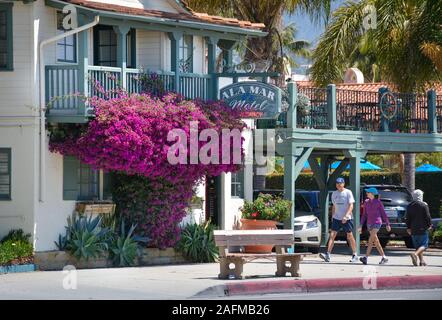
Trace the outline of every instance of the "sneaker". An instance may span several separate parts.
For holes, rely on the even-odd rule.
[[[353,263],[358,261],[358,256],[357,255],[353,255],[351,259],[349,259],[351,260],[349,261]]]
[[[320,253],[319,256],[319,257],[325,261],[326,262],[330,262],[330,255],[329,253],[325,253],[324,255],[324,253]]]
[[[388,259],[384,257],[383,256],[379,263],[380,265],[385,264],[388,262]]]
[[[415,253],[411,253],[410,256],[412,260],[412,262],[414,266],[418,266],[417,259],[418,261],[418,258],[416,254]]]
[[[421,263],[418,265],[423,266],[427,266],[427,263],[423,262],[419,262]]]
[[[367,265],[368,259],[365,255],[364,257],[360,257],[359,260],[365,265]]]

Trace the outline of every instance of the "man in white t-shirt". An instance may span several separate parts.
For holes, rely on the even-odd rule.
[[[341,177],[336,180],[336,186],[337,190],[332,193],[332,201],[333,205],[332,212],[332,219],[330,237],[328,242],[327,253],[318,255],[325,261],[329,263],[331,253],[337,233],[342,229],[346,232],[347,238],[353,253],[350,262],[357,262],[358,258],[356,252],[356,242],[352,232],[354,227],[353,225],[352,212],[355,201],[351,190],[345,188],[345,180]]]

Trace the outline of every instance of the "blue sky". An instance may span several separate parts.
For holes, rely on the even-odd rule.
[[[315,46],[320,36],[323,32],[325,28],[324,22],[321,21],[314,23],[309,16],[298,12],[293,15],[289,16],[285,16],[284,21],[285,24],[295,23],[298,31],[297,34],[297,38],[301,40],[306,40],[312,43],[312,47]],[[332,4],[332,12],[338,7],[346,1],[342,0],[335,0]],[[299,65],[306,62],[301,59],[296,59]]]

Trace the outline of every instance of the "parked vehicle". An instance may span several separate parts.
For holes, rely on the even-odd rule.
[[[302,248],[306,247],[311,253],[318,253],[321,240],[322,225],[319,219],[319,211],[315,213],[306,198],[307,191],[295,191],[295,211],[294,228],[295,246],[298,248]],[[267,193],[280,196],[283,196],[283,190],[257,190],[253,192],[255,199],[259,193]],[[310,192],[310,194],[314,194],[316,192]],[[279,227],[283,227],[282,223]]]

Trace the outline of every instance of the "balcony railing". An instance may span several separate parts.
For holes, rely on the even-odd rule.
[[[80,93],[81,86],[80,85],[81,78],[78,66],[52,65],[46,67],[46,102],[48,106],[48,116],[54,116],[73,115],[77,116],[82,115],[81,106],[85,99],[84,94]],[[129,93],[139,93],[143,91],[142,87],[143,83],[141,79],[142,71],[135,69],[126,69],[122,73],[122,68],[114,67],[88,66],[87,71],[87,78],[85,82],[87,97],[95,96],[104,97],[112,97],[116,95],[118,90],[123,88]],[[175,72],[156,71],[163,90],[178,92],[188,99],[200,99],[207,100],[209,97],[209,89],[211,76],[206,74],[180,73],[179,78],[178,90],[175,90]]]

